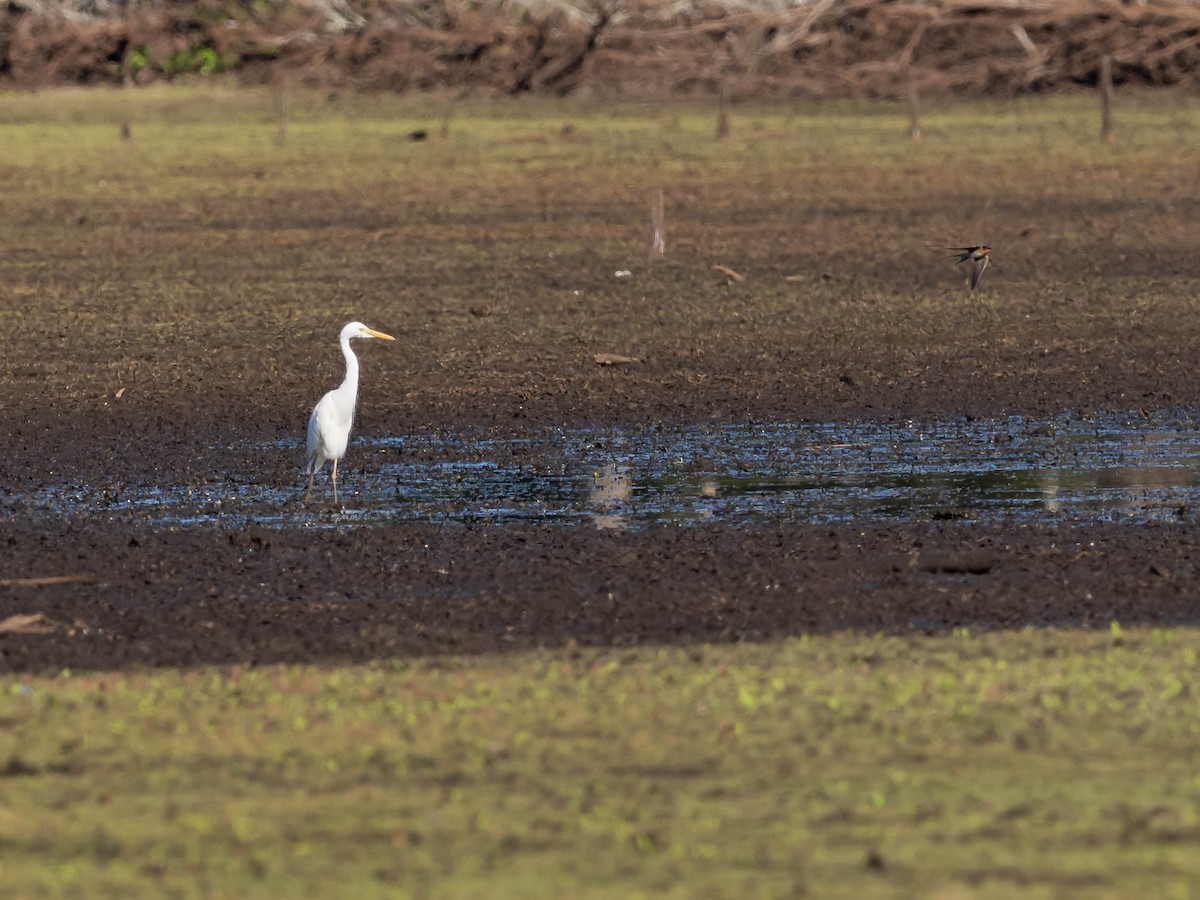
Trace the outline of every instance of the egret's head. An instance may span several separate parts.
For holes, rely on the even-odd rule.
[[[351,322],[342,329],[341,335],[341,339],[372,338],[386,340],[395,340],[392,336],[372,329],[360,322]]]

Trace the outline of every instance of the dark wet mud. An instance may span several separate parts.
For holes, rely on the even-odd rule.
[[[962,521],[892,522],[851,524],[664,527],[635,532],[530,525],[426,526],[325,530],[134,527],[120,530],[85,522],[51,533],[11,532],[5,540],[5,555],[29,572],[91,575],[90,584],[2,587],[6,610],[43,613],[46,633],[0,635],[5,668],[25,670],[244,662],[347,661],[446,653],[476,653],[545,646],[744,641],[844,629],[897,631],[1068,625],[1107,627],[1110,622],[1174,624],[1200,621],[1195,585],[1200,529],[1186,517],[1176,524],[1015,525],[984,529]]]

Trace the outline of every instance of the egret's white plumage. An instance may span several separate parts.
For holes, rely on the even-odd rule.
[[[352,424],[357,397],[359,366],[357,358],[350,346],[350,340],[358,338],[394,340],[392,336],[371,329],[359,322],[350,322],[340,332],[340,346],[346,362],[345,378],[339,387],[326,393],[315,406],[308,422],[306,470],[309,477],[306,502],[311,492],[315,475],[327,460],[333,460],[332,481],[334,502],[337,503],[337,463],[345,454]]]

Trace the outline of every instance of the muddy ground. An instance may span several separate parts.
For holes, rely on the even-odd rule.
[[[6,537],[6,571],[91,573],[95,584],[3,588],[5,612],[41,612],[56,625],[51,633],[2,636],[5,668],[31,671],[209,663],[328,662],[499,651],[568,644],[617,646],[755,640],[841,629],[900,631],[1065,625],[1106,628],[1112,623],[1197,624],[1196,562],[1200,532],[1195,526],[982,527],[959,523],[866,523],[856,526],[675,527],[626,534],[567,527],[391,527],[335,534],[280,530],[120,530],[84,523],[46,533],[17,528]]]
[[[843,629],[892,631],[1200,622],[1200,522],[1185,508],[1175,524],[934,520],[655,527],[622,533],[580,527],[399,524],[365,529],[190,528],[41,513],[32,497],[45,485],[211,484],[224,478],[300,487],[299,448],[310,404],[341,376],[333,335],[351,315],[397,335],[396,345],[365,347],[358,434],[372,436],[439,430],[516,437],[563,424],[653,428],[656,422],[814,422],[1177,408],[1200,406],[1192,246],[1195,202],[1160,160],[1148,155],[1027,179],[1019,166],[994,170],[1000,199],[971,228],[997,235],[997,260],[973,295],[930,231],[943,234],[969,193],[970,165],[950,172],[939,162],[867,185],[867,170],[851,162],[817,191],[776,170],[672,184],[670,252],[663,262],[645,263],[643,185],[590,195],[572,170],[565,188],[544,172],[494,194],[433,185],[439,205],[423,208],[419,185],[396,186],[411,224],[397,225],[380,211],[390,199],[353,189],[239,200],[235,213],[218,202],[29,201],[6,226],[4,321],[0,336],[2,579],[82,576],[78,583],[0,585],[0,617],[41,614],[23,633],[0,633],[0,668],[25,671],[212,663],[331,662],[556,646],[758,640]],[[220,165],[226,181],[263,179],[252,162]],[[602,367],[595,353],[619,353],[637,361]],[[347,483],[367,460],[347,460]]]

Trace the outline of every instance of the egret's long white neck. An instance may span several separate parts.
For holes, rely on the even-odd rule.
[[[350,337],[342,337],[340,341],[341,349],[346,361],[346,371],[344,379],[338,389],[339,393],[350,397],[352,402],[356,396],[359,376],[359,366],[357,358],[350,346]]]

